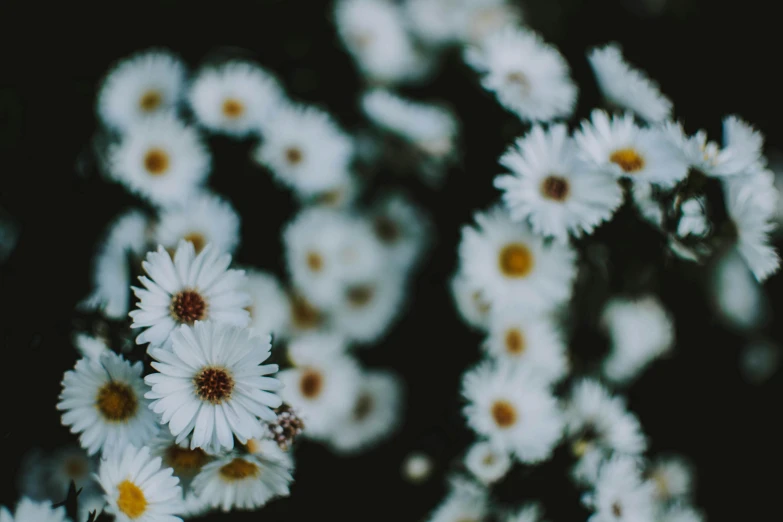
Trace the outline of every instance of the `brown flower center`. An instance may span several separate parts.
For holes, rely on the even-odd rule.
[[[225,117],[232,119],[236,119],[242,116],[245,110],[245,108],[242,102],[236,99],[232,98],[228,98],[223,101],[222,111]]]
[[[620,166],[625,173],[634,173],[644,168],[645,164],[644,158],[631,148],[615,150],[610,156],[610,161]]]
[[[302,161],[304,156],[302,151],[298,147],[292,146],[293,147],[288,147],[285,151],[286,160],[289,164],[293,165],[297,165]]]
[[[175,444],[171,444],[165,451],[163,458],[164,463],[173,469],[175,474],[179,477],[191,477],[196,475],[200,470],[209,460],[209,456],[200,448],[193,449],[183,448]]]
[[[64,463],[64,469],[67,476],[73,479],[77,480],[86,475],[89,469],[89,463],[83,458],[76,456],[67,459]]]
[[[202,233],[198,232],[190,232],[183,237],[184,240],[192,243],[194,247],[196,254],[200,253],[206,245],[206,239]]]
[[[230,397],[234,387],[234,380],[228,371],[222,368],[216,367],[205,367],[194,379],[197,394],[201,399],[214,404],[219,404]]]
[[[503,274],[508,277],[519,278],[527,276],[533,268],[534,261],[533,256],[528,247],[520,243],[512,243],[505,246],[501,251],[499,257],[499,262],[500,268]]]
[[[135,391],[127,384],[114,381],[110,381],[101,387],[96,398],[96,406],[105,419],[112,422],[124,422],[134,416],[138,408],[138,401]]]
[[[139,105],[142,111],[147,113],[155,111],[162,103],[163,99],[162,95],[159,91],[155,90],[148,90],[143,94],[139,100]]]
[[[309,251],[306,256],[306,262],[311,271],[315,272],[319,272],[323,268],[324,262],[322,256],[318,253],[313,251]]]
[[[164,150],[157,148],[153,148],[148,150],[144,158],[144,166],[148,173],[153,176],[161,176],[169,169],[169,156]]]
[[[394,221],[385,216],[379,216],[375,218],[373,225],[376,236],[383,242],[389,244],[395,243],[400,238],[401,234],[400,229]]]
[[[493,418],[496,424],[501,428],[507,428],[515,424],[517,420],[517,413],[513,405],[507,401],[503,400],[498,400],[492,405],[491,412]]]
[[[307,330],[316,328],[322,323],[323,319],[321,312],[312,305],[302,296],[296,294],[290,297],[291,315],[292,321],[295,327],[301,330]]]
[[[300,389],[303,396],[309,399],[314,399],[321,393],[323,386],[323,377],[321,373],[313,369],[307,369],[303,371],[300,380]]]
[[[566,200],[570,191],[568,180],[562,177],[552,175],[544,179],[541,185],[541,191],[544,197],[555,201],[562,202]]]
[[[220,474],[223,479],[229,482],[237,481],[252,477],[257,477],[260,473],[259,467],[254,463],[241,458],[234,458],[231,462],[221,467],[219,471]]]
[[[126,515],[131,519],[136,519],[143,515],[147,509],[147,501],[143,492],[138,486],[128,480],[123,480],[117,487],[118,492],[117,505],[120,511]]]
[[[622,517],[623,511],[621,506],[618,502],[614,502],[611,507],[612,513],[616,518],[618,518]]]
[[[523,73],[519,71],[508,73],[506,77],[506,82],[517,87],[522,94],[527,94],[530,90],[531,86],[529,81],[527,77]]]
[[[361,394],[355,404],[353,412],[353,416],[356,421],[361,421],[365,419],[372,411],[374,407],[374,401],[372,397],[368,394]]]
[[[372,299],[374,295],[374,288],[369,285],[359,285],[357,286],[349,287],[346,291],[346,297],[350,305],[357,308],[367,305]]]
[[[180,323],[192,325],[195,321],[202,320],[206,317],[207,305],[203,297],[197,292],[193,290],[184,290],[172,297],[170,307],[170,313],[173,318]]]
[[[505,343],[507,352],[514,355],[519,355],[523,353],[525,349],[524,337],[520,329],[516,328],[512,328],[507,331],[505,337]]]

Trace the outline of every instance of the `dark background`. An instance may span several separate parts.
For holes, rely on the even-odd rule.
[[[115,60],[151,46],[165,46],[180,54],[192,68],[220,49],[253,58],[279,75],[292,98],[323,105],[349,130],[361,122],[356,102],[361,82],[336,37],[327,3],[303,0],[242,2],[219,1],[204,8],[182,1],[53,7],[23,2],[2,2],[0,13],[0,207],[20,228],[18,247],[0,268],[0,329],[0,427],[1,505],[15,504],[18,494],[13,483],[23,453],[33,446],[53,448],[76,439],[61,426],[55,406],[63,371],[72,367],[77,355],[70,342],[74,305],[89,292],[90,258],[108,221],[135,202],[122,188],[99,179],[90,157],[90,142],[97,128],[93,104],[101,76]],[[499,170],[496,158],[520,129],[513,116],[500,109],[454,52],[431,85],[405,91],[420,98],[443,98],[456,107],[462,122],[463,161],[438,192],[409,179],[402,182],[431,214],[439,237],[424,268],[416,280],[408,312],[384,342],[362,358],[368,366],[392,366],[406,379],[408,409],[397,437],[356,458],[338,458],[317,444],[305,442],[296,450],[297,468],[290,498],[271,503],[259,513],[231,514],[232,520],[303,520],[318,516],[348,520],[420,520],[445,494],[444,474],[472,439],[461,416],[458,392],[461,373],[480,357],[478,336],[459,320],[447,290],[447,279],[455,268],[459,231],[473,212],[498,199],[490,181]],[[686,454],[698,468],[696,500],[711,520],[769,520],[779,518],[780,468],[782,463],[781,373],[759,387],[744,382],[737,366],[742,338],[722,329],[708,310],[699,282],[705,271],[674,262],[655,285],[676,317],[678,342],[674,357],[656,363],[627,393],[651,440],[651,450]],[[657,79],[689,131],[702,126],[718,138],[722,116],[736,112],[766,133],[768,148],[783,149],[779,72],[779,22],[772,2],[669,1],[674,9],[653,20],[632,13],[624,1],[531,2],[527,21],[566,55],[580,89],[579,116],[585,116],[598,99],[584,54],[587,47],[616,39],[629,59]],[[211,138],[214,166],[210,187],[229,198],[242,218],[243,241],[236,260],[283,274],[279,230],[296,209],[293,199],[247,159],[252,143]],[[526,477],[516,472],[500,489],[502,498],[542,499],[552,522],[586,519],[576,492],[564,477],[568,453],[559,449],[554,462]],[[398,472],[404,456],[414,449],[430,453],[437,467],[431,481],[419,487],[406,483]],[[766,284],[775,308],[780,308],[781,275]],[[601,340],[590,336],[572,341],[571,350],[589,350]],[[774,322],[766,334],[780,341],[781,329]],[[619,247],[628,248],[628,236],[618,233]]]

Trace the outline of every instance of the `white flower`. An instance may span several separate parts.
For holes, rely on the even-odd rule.
[[[189,93],[189,103],[199,123],[211,131],[236,137],[244,137],[258,132],[260,125],[277,107],[284,99],[284,94],[276,79],[259,66],[253,64],[236,61],[231,61],[215,67],[206,68],[200,71],[192,83]]]
[[[324,308],[316,306],[307,299],[301,292],[294,290],[289,290],[286,296],[290,315],[290,321],[288,322],[284,337],[291,337],[295,338],[299,336],[331,331],[331,320],[329,314]]]
[[[682,457],[674,456],[658,457],[651,465],[648,470],[648,476],[655,485],[656,491],[656,495],[660,500],[665,502],[673,500],[687,500],[690,496],[693,489],[693,479],[694,471],[691,464]]]
[[[431,223],[429,217],[407,197],[402,192],[393,192],[385,195],[374,203],[369,216],[375,236],[383,247],[384,255],[389,265],[398,269],[402,272],[406,272],[418,264],[427,246],[427,242],[431,234]]]
[[[576,102],[577,88],[570,77],[569,66],[556,48],[545,43],[539,35],[527,29],[516,27],[506,27],[488,36],[479,46],[469,48],[465,54],[465,61],[483,75],[482,84],[488,90],[495,92],[501,104],[518,115],[522,120],[544,121],[571,116]]]
[[[608,461],[601,467],[591,504],[595,512],[587,522],[615,522],[622,520],[637,522],[655,522],[654,484],[647,482],[643,482],[640,476],[640,471],[636,459],[628,456],[617,456]]]
[[[671,317],[656,297],[650,295],[635,299],[615,298],[607,303],[602,313],[602,323],[608,332],[611,340],[611,351],[603,363],[603,373],[609,379],[617,383],[627,382],[638,376],[651,362],[669,351],[674,343],[674,329]]]
[[[706,214],[706,198],[699,196],[684,201],[681,206],[682,216],[678,222],[677,231],[677,235],[681,237],[691,236],[702,237],[708,233],[710,226]]]
[[[331,310],[332,325],[334,329],[344,335],[349,339],[362,343],[372,343],[382,337],[389,329],[393,322],[400,314],[405,296],[406,282],[402,274],[391,269],[372,278],[349,284],[342,291],[338,301]]]
[[[245,288],[251,297],[251,304],[246,308],[250,315],[250,327],[260,333],[271,334],[274,338],[285,335],[291,318],[291,314],[288,297],[277,279],[269,273],[249,269],[247,273],[247,281]]]
[[[655,227],[659,229],[663,226],[664,214],[662,206],[653,196],[655,189],[651,183],[638,181],[634,183],[631,189],[631,195],[636,206],[642,218]]]
[[[95,490],[86,490],[79,494],[78,501],[78,521],[89,521],[90,513],[95,512],[96,516],[101,514],[106,509],[107,505],[106,499],[100,487]]]
[[[66,514],[65,507],[54,508],[50,501],[37,502],[23,496],[18,503],[13,514],[4,506],[0,506],[0,522],[71,522]]]
[[[534,503],[525,506],[508,515],[508,516],[503,519],[503,522],[542,522],[542,510],[539,504]]]
[[[73,481],[77,490],[82,489],[85,495],[95,490],[94,473],[97,469],[95,459],[88,456],[84,449],[75,445],[68,445],[57,450],[47,459],[45,479],[52,498],[66,499],[71,481]],[[79,496],[80,505],[83,497]]]
[[[176,248],[180,240],[190,241],[194,246],[197,254],[201,252],[206,245],[211,243],[217,251],[233,254],[239,242],[239,235],[240,223],[239,217],[230,203],[219,196],[205,192],[194,195],[182,204],[166,208],[161,213],[154,234],[154,242],[172,250]]]
[[[186,72],[184,64],[178,57],[165,50],[151,50],[136,54],[117,63],[108,73],[97,96],[97,110],[102,121],[111,128],[122,131],[126,130],[149,115],[176,111],[182,98]]]
[[[653,123],[659,123],[669,118],[672,110],[672,102],[661,93],[657,84],[646,76],[643,72],[633,68],[625,61],[620,48],[618,44],[608,44],[601,48],[597,47],[588,52],[588,60],[595,74],[598,85],[605,99],[611,104],[632,111],[648,122]]]
[[[109,351],[109,348],[106,341],[103,339],[82,333],[78,333],[73,335],[73,343],[79,352],[81,357],[89,359],[99,359],[102,354]]]
[[[485,520],[489,513],[489,506],[488,495],[485,489],[464,479],[452,479],[451,484],[451,490],[449,494],[427,520],[427,522],[449,522],[478,521]]]
[[[636,126],[630,113],[610,116],[602,110],[594,110],[591,114],[591,121],[582,121],[581,130],[575,133],[574,137],[579,148],[580,158],[590,167],[616,177],[625,177],[635,181],[649,182],[668,187],[683,179],[688,174],[688,166],[681,152],[671,142],[664,131],[658,127],[644,128]]]
[[[162,416],[161,422],[168,425],[171,433],[179,443],[191,434],[190,449],[199,447],[211,453],[234,448],[234,436],[242,443],[265,432],[260,419],[271,422],[277,418],[271,409],[280,406],[281,400],[274,392],[280,389],[281,383],[270,375],[278,370],[277,364],[261,365],[270,355],[269,339],[256,336],[249,330],[219,323],[197,321],[193,327],[182,325],[171,334],[172,348],[150,348],[148,354],[157,361],[151,365],[158,372],[145,376],[145,382],[152,388],[145,396],[153,401],[149,408]]]
[[[211,158],[208,150],[201,141],[195,128],[186,126],[170,114],[161,114],[148,117],[130,126],[122,136],[119,143],[112,146],[109,150],[109,175],[124,185],[131,191],[147,199],[156,205],[165,206],[184,201],[204,184],[209,173],[211,162]]]
[[[249,313],[243,308],[251,303],[249,295],[241,290],[245,282],[244,271],[227,269],[232,259],[229,254],[223,254],[208,245],[196,256],[193,243],[181,241],[172,259],[168,252],[161,245],[156,252],[149,252],[142,266],[149,277],[140,275],[139,279],[146,289],[134,287],[134,293],[139,299],[138,309],[128,313],[133,320],[132,327],[146,329],[135,338],[137,343],[163,344],[177,325],[209,320],[244,327],[249,324]]]
[[[523,14],[519,5],[508,0],[459,0],[459,6],[451,6],[459,20],[459,36],[462,41],[476,45],[482,43],[487,37],[504,29],[524,26]]]
[[[481,482],[488,485],[501,479],[508,471],[511,467],[512,461],[508,453],[505,451],[500,450],[491,443],[487,441],[481,441],[473,444],[469,449],[464,459],[464,463],[467,469]]]
[[[495,186],[504,191],[503,199],[512,219],[518,221],[529,220],[534,232],[546,236],[552,236],[562,243],[567,243],[569,235],[579,237],[584,233],[590,234],[594,228],[604,221],[609,220],[622,201],[622,191],[615,181],[599,172],[591,171],[577,159],[577,150],[564,125],[554,125],[546,131],[539,125],[535,125],[528,135],[522,138],[500,158],[501,165],[511,170],[511,174],[495,178]]]
[[[405,479],[412,483],[421,483],[428,479],[432,472],[433,466],[432,460],[427,454],[416,452],[407,455],[403,461],[401,468],[402,473]]]
[[[285,104],[262,122],[261,129],[263,137],[262,143],[254,153],[254,159],[271,170],[278,181],[304,195],[311,195],[327,191],[339,186],[347,181],[354,149],[351,137],[344,132],[329,114],[315,107]]]
[[[513,222],[506,211],[496,207],[487,212],[475,214],[476,228],[465,226],[462,231],[462,239],[459,246],[459,254],[463,273],[471,285],[480,290],[482,298],[495,306],[519,303],[538,309],[551,309],[569,299],[576,272],[574,251],[568,246],[555,243],[546,245],[541,237],[534,235],[525,225]]]
[[[490,313],[492,308],[490,303],[483,297],[479,285],[471,281],[460,271],[455,274],[452,278],[450,284],[451,293],[456,307],[462,319],[470,326],[476,329],[484,331],[488,330],[489,326]]]
[[[141,445],[153,437],[158,429],[157,419],[148,408],[148,402],[144,397],[146,388],[141,377],[143,365],[140,361],[132,365],[114,352],[106,352],[98,360],[82,359],[77,362],[74,369],[65,372],[62,384],[63,388],[56,409],[63,411],[62,425],[69,426],[72,432],[80,434],[80,443],[91,456],[103,448],[105,453],[115,447],[121,448],[129,444]]]
[[[417,39],[429,46],[444,46],[448,44],[457,43],[461,34],[462,10],[465,0],[408,0],[403,3],[403,11],[405,15],[407,24]]]
[[[536,463],[547,458],[560,438],[563,430],[563,419],[555,399],[533,371],[526,367],[502,362],[494,363],[486,361],[463,376],[462,393],[469,403],[464,410],[469,426],[479,434],[486,437],[501,450],[513,452],[520,461],[527,463]]]
[[[676,504],[672,506],[661,510],[661,512],[655,522],[704,522],[706,519],[701,513],[692,507],[686,505]]]
[[[161,468],[161,457],[152,458],[148,447],[137,448],[131,445],[127,445],[102,460],[99,471],[99,481],[105,493],[108,504],[107,511],[114,516],[117,522],[182,522],[182,518],[173,515],[179,514],[182,491],[177,478],[173,476],[171,468]]]
[[[203,467],[214,459],[201,448],[190,448],[188,438],[178,443],[167,427],[162,426],[157,435],[148,445],[153,457],[161,457],[163,465],[172,469],[174,476],[178,478],[183,488],[187,488],[193,479]]]

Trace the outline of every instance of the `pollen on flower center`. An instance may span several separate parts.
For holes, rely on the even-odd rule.
[[[349,287],[346,291],[346,296],[349,303],[355,307],[362,307],[366,305],[371,301],[374,294],[374,290],[372,286],[366,285],[360,285],[358,286]]]
[[[147,112],[151,112],[157,109],[161,104],[163,100],[162,94],[158,91],[153,89],[154,90],[149,90],[144,93],[139,100],[139,105],[142,111]]]
[[[203,297],[198,292],[191,290],[185,290],[173,296],[170,306],[170,312],[173,318],[181,323],[192,325],[196,321],[205,319],[207,310],[207,304]]]
[[[399,239],[401,234],[399,228],[395,222],[386,216],[380,216],[375,219],[373,224],[376,235],[382,242],[389,244],[394,243]]]
[[[216,367],[207,367],[202,369],[198,375],[194,378],[194,383],[196,388],[196,392],[200,398],[214,404],[219,404],[230,397],[234,387],[234,380],[228,371],[222,368]]]
[[[187,448],[183,448],[175,444],[171,444],[165,451],[163,458],[166,465],[172,468],[177,476],[193,476],[208,462],[209,458],[207,454],[200,448],[191,449]]]
[[[544,197],[555,201],[562,202],[568,198],[570,190],[568,180],[559,176],[551,175],[544,179],[541,185],[541,191]]]
[[[517,419],[517,413],[513,405],[507,401],[503,400],[498,400],[493,403],[491,410],[492,417],[497,425],[502,428],[507,428],[515,424]]]
[[[315,328],[319,326],[323,319],[321,313],[314,307],[303,297],[299,295],[293,295],[290,300],[292,321],[297,328],[305,330]]]
[[[114,422],[122,422],[127,420],[134,416],[138,408],[138,400],[134,391],[128,384],[114,381],[110,381],[100,388],[97,395],[96,402],[97,408],[106,420]]]
[[[644,158],[632,148],[626,148],[614,151],[610,156],[610,161],[620,166],[624,172],[629,173],[636,172],[644,168],[645,163]]]
[[[119,510],[130,518],[135,519],[141,516],[146,512],[147,506],[147,501],[143,492],[138,486],[128,480],[123,480],[117,487],[118,491],[117,506]]]
[[[525,351],[525,342],[522,332],[517,328],[507,330],[505,337],[505,343],[507,351],[511,354],[515,355],[519,355]]]
[[[192,243],[194,247],[196,254],[200,253],[206,245],[206,239],[202,233],[198,232],[190,232],[183,237],[184,240]]]
[[[354,406],[353,412],[353,416],[356,421],[360,421],[364,419],[372,412],[374,405],[374,401],[372,397],[368,394],[363,394],[359,396],[359,397]]]
[[[221,477],[225,480],[230,482],[242,480],[251,477],[257,477],[260,473],[259,467],[254,463],[241,458],[234,458],[231,462],[221,467],[219,471]]]
[[[309,399],[313,399],[319,395],[323,387],[323,378],[320,372],[312,369],[308,369],[303,372],[300,381],[300,389],[303,396]]]
[[[315,272],[319,272],[323,267],[324,261],[322,257],[319,253],[312,251],[307,252],[306,260],[307,264],[311,271]]]
[[[512,243],[504,246],[499,255],[499,262],[501,270],[505,276],[517,278],[527,276],[533,268],[533,256],[529,249],[524,244],[518,243]]]
[[[303,160],[304,156],[303,152],[297,146],[288,147],[285,151],[285,156],[288,163],[292,165],[297,165]]]
[[[169,156],[164,150],[157,148],[153,148],[148,150],[144,158],[144,166],[148,173],[154,176],[159,176],[165,174],[169,166]]]
[[[242,102],[236,99],[232,98],[228,98],[224,100],[222,107],[222,111],[225,116],[230,119],[236,119],[242,116],[245,110],[244,106]]]

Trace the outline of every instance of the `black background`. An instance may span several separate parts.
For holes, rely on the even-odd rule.
[[[361,122],[356,102],[361,82],[336,38],[327,3],[303,0],[242,2],[211,2],[207,8],[180,1],[53,7],[5,1],[0,8],[0,133],[0,206],[20,226],[20,242],[1,268],[0,429],[1,505],[15,504],[18,494],[13,484],[23,453],[33,446],[53,448],[75,439],[60,423],[55,406],[63,372],[74,364],[76,353],[70,342],[74,304],[87,294],[91,257],[106,223],[135,202],[122,188],[99,179],[90,160],[90,142],[97,128],[94,110],[95,88],[113,61],[150,46],[165,46],[180,54],[192,68],[220,49],[250,57],[277,73],[292,98],[325,106],[349,130]],[[432,84],[406,91],[421,98],[443,98],[456,107],[463,124],[463,161],[439,192],[409,180],[403,182],[434,218],[438,238],[425,267],[417,277],[407,313],[384,342],[362,357],[367,365],[394,367],[407,384],[407,413],[396,437],[362,456],[341,460],[319,445],[305,442],[297,450],[296,480],[289,499],[272,502],[259,513],[231,514],[232,520],[306,520],[316,516],[346,520],[419,520],[437,504],[445,492],[443,475],[472,439],[461,418],[458,391],[461,372],[480,357],[479,338],[458,319],[447,290],[447,279],[455,267],[459,231],[474,211],[498,199],[490,181],[499,170],[496,159],[520,128],[477,84],[476,77],[453,54]],[[656,363],[628,392],[629,401],[651,439],[651,452],[670,451],[689,456],[697,466],[696,502],[712,520],[778,520],[782,447],[780,373],[759,387],[745,383],[737,367],[741,338],[720,328],[709,311],[697,282],[705,271],[674,262],[656,286],[676,317],[678,342],[674,357]],[[773,2],[670,1],[675,9],[654,20],[631,13],[624,1],[563,1],[530,3],[528,22],[564,53],[580,86],[579,116],[585,116],[598,99],[584,54],[587,47],[613,40],[621,42],[627,57],[657,79],[689,131],[702,126],[718,138],[723,114],[738,113],[766,133],[768,149],[783,148],[779,74],[779,25]],[[279,230],[297,208],[290,196],[247,159],[252,144],[210,138],[214,161],[210,186],[230,199],[242,217],[243,241],[236,261],[283,273]],[[578,494],[563,476],[568,462],[566,451],[558,450],[553,463],[523,479],[517,473],[501,487],[502,498],[542,499],[551,521],[584,520],[587,514],[578,504]],[[398,471],[405,455],[412,450],[426,450],[434,459],[437,471],[430,482],[416,487],[405,482]],[[766,284],[776,308],[780,308],[781,275]],[[595,337],[573,340],[572,350],[590,349]],[[768,335],[780,341],[780,328],[773,323]]]

